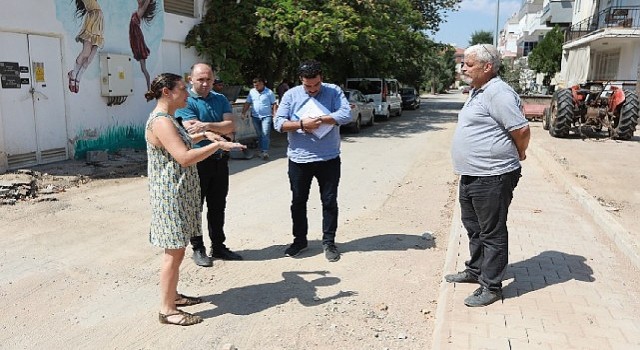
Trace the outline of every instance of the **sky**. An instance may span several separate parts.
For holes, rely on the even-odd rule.
[[[434,35],[428,34],[435,41],[453,45],[454,47],[466,48],[473,32],[484,30],[495,34],[496,20],[496,5],[498,1],[500,2],[500,11],[499,30],[501,30],[508,18],[519,10],[521,6],[522,0],[461,0],[459,11],[453,12],[446,12],[446,22],[440,25],[440,30]]]

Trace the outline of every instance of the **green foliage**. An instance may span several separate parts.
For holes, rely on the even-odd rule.
[[[520,61],[504,61],[500,68],[499,72],[500,78],[504,81],[514,89],[518,94],[523,93],[523,89],[520,82],[522,77],[524,68]]]
[[[543,86],[544,85],[548,86],[553,75],[560,70],[562,57],[562,45],[564,41],[564,34],[560,28],[557,26],[550,31],[544,37],[534,48],[528,56],[528,60],[529,68],[537,72],[545,75]]]
[[[454,58],[455,52],[455,48],[449,45],[445,45],[432,43],[433,46],[430,52],[435,52],[435,54],[429,54],[424,58],[425,62],[424,71],[421,77],[424,84],[427,90],[440,93],[444,91],[455,82],[455,62]]]
[[[493,33],[489,31],[479,30],[481,31],[476,31],[472,33],[471,38],[469,42],[469,46],[472,46],[478,44],[492,44],[493,42]]]
[[[415,10],[417,10],[421,15],[423,19],[423,28],[421,29],[437,32],[441,23],[446,21],[442,14],[443,9],[448,9],[456,11],[459,7],[460,0],[411,0],[412,4]]]
[[[322,62],[325,81],[341,83],[349,76],[385,76],[394,77],[414,86],[420,86],[427,72],[439,72],[443,65],[436,68],[430,66],[443,51],[424,34],[425,30],[436,30],[444,19],[440,14],[442,10],[456,8],[458,0],[244,0],[240,2],[224,0],[207,0],[208,10],[202,22],[194,27],[187,36],[186,45],[195,47],[198,53],[212,63],[223,79],[233,84],[248,84],[254,76],[262,76],[274,85],[284,78],[297,81],[296,69],[300,61],[313,58]]]

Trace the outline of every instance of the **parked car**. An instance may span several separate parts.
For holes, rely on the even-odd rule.
[[[413,88],[401,88],[400,93],[402,100],[402,109],[410,109],[414,110],[420,108],[420,104],[421,102],[419,93]]]
[[[399,83],[396,79],[380,78],[348,78],[346,81],[346,89],[354,89],[358,90],[367,98],[373,99],[375,106],[375,116],[388,120],[391,115],[401,116],[402,110],[402,100],[398,91],[399,87]]]
[[[352,132],[356,133],[360,132],[361,126],[366,125],[372,126],[375,122],[374,113],[375,105],[373,99],[365,97],[360,91],[353,89],[345,89],[344,92],[345,96],[349,102],[351,109],[351,114],[353,121],[350,123],[343,126]]]
[[[470,92],[471,88],[471,86],[467,85],[465,85],[461,87],[461,90],[463,94],[468,94]]]

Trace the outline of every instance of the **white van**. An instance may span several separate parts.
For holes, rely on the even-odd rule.
[[[372,99],[376,106],[374,113],[379,117],[388,120],[391,115],[400,116],[402,112],[402,100],[399,91],[399,85],[397,79],[377,78],[347,78],[345,89],[355,89],[360,91],[368,99]]]

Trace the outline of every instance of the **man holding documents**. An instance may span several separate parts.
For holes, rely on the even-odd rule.
[[[315,176],[319,186],[323,211],[322,238],[323,250],[328,261],[334,262],[340,260],[340,254],[335,244],[338,216],[337,194],[340,175],[340,141],[339,126],[352,122],[349,104],[341,89],[336,85],[322,82],[322,70],[319,62],[313,60],[303,62],[297,70],[302,84],[288,90],[284,96],[277,111],[274,127],[278,132],[288,132],[288,172],[292,197],[291,211],[294,241],[285,251],[285,255],[295,257],[308,247],[308,237],[307,204],[312,180]]]

